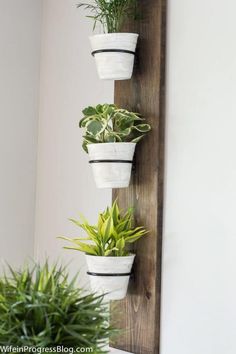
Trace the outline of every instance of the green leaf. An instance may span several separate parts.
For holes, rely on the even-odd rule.
[[[126,249],[126,245],[134,242],[148,233],[143,226],[133,227],[132,223],[133,219],[134,209],[129,207],[126,211],[120,211],[117,200],[115,200],[112,206],[107,208],[104,212],[99,214],[97,225],[90,225],[86,219],[82,216],[80,218],[82,222],[74,219],[70,219],[75,225],[83,229],[87,234],[88,238],[75,238],[71,239],[66,237],[59,237],[62,239],[73,244],[73,247],[66,247],[68,248],[77,250],[98,256],[125,256],[128,252]]]
[[[111,214],[113,219],[113,223],[115,227],[116,227],[119,221],[120,215],[120,213],[119,208],[117,203],[117,199],[116,199],[113,204],[111,208]]]
[[[96,113],[98,114],[103,113],[103,106],[104,105],[98,104],[95,109],[96,109]]]
[[[143,135],[140,136],[135,138],[130,141],[133,143],[137,143],[145,136]]]
[[[107,143],[112,142],[116,142],[116,139],[114,135],[107,133],[105,135],[105,142],[109,142]]]
[[[132,127],[134,128],[132,129],[135,129],[140,132],[145,133],[151,130],[151,128],[149,124],[140,124]]]
[[[82,144],[82,147],[85,152],[88,153],[88,148],[87,147],[88,143],[85,139]]]
[[[74,250],[83,252],[87,254],[97,256],[97,252],[95,246],[93,245],[88,245],[84,243],[80,242],[77,242],[78,246],[79,247],[74,246],[76,247],[72,247],[66,246],[62,248],[69,250]]]
[[[125,230],[130,230],[129,225],[130,227],[129,223],[130,225],[130,220],[127,218],[123,218],[117,226],[116,229],[118,233],[120,233]]]
[[[110,336],[114,331],[108,324],[108,310],[103,304],[103,297],[96,295],[85,293],[78,285],[78,274],[71,281],[68,272],[65,267],[54,265],[50,267],[46,261],[43,265],[35,264],[29,266],[25,266],[17,270],[9,269],[6,275],[0,278],[0,298],[4,306],[0,306],[0,342],[3,347],[12,344],[17,347],[31,347],[44,348],[48,347],[56,349],[56,345],[62,345],[66,348],[84,348],[85,346],[91,348],[93,353],[101,354],[106,352],[101,348],[106,345]]]
[[[104,222],[103,215],[101,214],[99,214],[97,226],[98,232],[100,235],[102,231],[102,227]]]
[[[131,112],[125,109],[121,109],[116,106],[117,105],[104,103],[106,104],[99,104],[94,107],[88,107],[83,111],[84,115],[80,122],[80,127],[86,129],[84,136],[83,149],[88,153],[88,144],[93,143],[125,142],[137,142],[151,129],[150,125],[143,123],[135,125],[138,122],[146,120],[139,117],[138,113]]]
[[[105,256],[111,256],[115,251],[119,251],[119,249],[115,247],[111,248],[113,249],[107,249],[109,250],[105,251]]]
[[[106,243],[109,239],[111,235],[112,231],[113,223],[113,221],[110,215],[109,217],[103,224],[101,228],[101,234],[104,242]]]
[[[119,239],[116,243],[116,247],[118,250],[118,255],[121,256],[123,255],[124,250],[125,246],[125,242],[124,238]]]
[[[93,135],[94,136],[98,135],[103,129],[103,124],[101,122],[95,121],[91,121],[87,126],[87,131]]]
[[[97,113],[96,108],[95,108],[91,106],[90,106],[86,108],[81,112],[85,115],[83,116],[89,116],[96,115]]]
[[[89,121],[93,120],[95,116],[90,116],[88,117],[83,117],[79,122],[79,127],[82,128],[86,127],[86,125],[87,125]]]
[[[120,137],[125,137],[130,135],[131,133],[131,128],[126,128],[128,129],[125,129],[122,131],[117,132],[117,135]]]
[[[98,143],[97,139],[88,135],[86,135],[85,137],[84,135],[84,140],[89,143]]]
[[[114,137],[116,143],[117,142],[122,142],[122,137],[118,134],[120,133],[114,132],[110,132],[110,135]]]
[[[81,238],[83,237],[79,238],[74,238],[72,239],[67,237],[61,236],[59,236],[56,238],[68,241],[74,243],[76,241],[81,240],[85,240],[87,239],[85,238]],[[90,239],[88,238],[87,238],[88,241]]]
[[[113,113],[116,108],[117,107],[113,104],[108,104],[110,105],[104,105],[105,110],[104,108],[106,114],[109,115],[113,114]]]
[[[88,13],[87,17],[91,18],[94,22],[93,27],[93,31],[98,23],[103,28],[104,32],[113,33],[121,32],[125,21],[129,19],[133,19],[134,20],[138,18],[137,13],[137,0],[115,0],[111,1],[103,0],[97,0],[92,3],[81,3],[76,7],[80,8],[82,7],[89,12]]]
[[[133,243],[140,239],[140,238],[146,234],[148,233],[146,232],[141,232],[139,233],[138,233],[132,236],[126,238],[125,241],[125,242],[129,243]]]
[[[68,219],[72,222],[77,226],[78,226],[84,230],[87,233],[88,237],[89,238],[84,238],[84,240],[89,240],[93,241],[98,245],[100,242],[99,238],[98,233],[97,227],[89,225],[85,218],[84,219],[81,215],[81,219],[82,217],[84,222],[83,224],[78,221],[74,219]],[[76,238],[73,238],[75,239],[67,239],[68,241],[70,240],[73,242],[77,242],[75,241],[80,239]]]

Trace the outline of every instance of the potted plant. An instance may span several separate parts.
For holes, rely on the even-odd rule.
[[[129,208],[126,212],[121,212],[116,201],[115,201],[112,206],[99,215],[98,221],[96,225],[90,225],[83,217],[81,221],[70,219],[73,223],[83,229],[87,233],[87,238],[76,238],[72,239],[67,237],[59,237],[64,240],[68,241],[74,245],[63,248],[81,251],[85,253],[88,269],[88,273],[90,280],[92,290],[105,295],[106,300],[118,300],[123,299],[126,295],[132,267],[134,261],[135,255],[128,250],[128,245],[132,244],[148,233],[143,226],[133,227],[133,209]]]
[[[17,348],[26,348],[23,352],[29,352],[26,347],[35,349],[31,352],[39,351],[41,347],[46,352],[71,353],[72,348],[76,351],[96,353],[107,353],[106,348],[109,337],[113,331],[108,325],[109,316],[107,307],[103,303],[103,297],[91,294],[84,294],[83,291],[76,286],[76,278],[69,282],[68,274],[65,268],[56,266],[49,267],[47,263],[41,266],[36,264],[32,267],[24,267],[24,269],[17,271],[10,268],[7,275],[3,276],[0,280],[0,346],[12,346],[12,352]]]
[[[97,188],[119,188],[128,187],[130,180],[133,159],[136,143],[140,141],[142,138],[151,128],[149,124],[144,123],[144,119],[139,116],[139,114],[120,108],[113,104],[100,104],[94,107],[89,106],[83,110],[83,117],[80,121],[79,126],[85,129],[83,144],[83,148],[89,154],[90,162],[92,166]]]
[[[136,17],[136,0],[93,0],[90,4],[82,3],[78,4],[78,7],[83,7],[91,12],[88,17],[93,19],[94,23],[94,30],[99,23],[103,30],[104,34],[97,34],[90,37],[90,39],[92,50],[92,55],[95,57],[98,74],[101,79],[108,79],[119,80],[130,79],[133,71],[134,59],[138,35],[135,33],[122,33],[121,31],[123,26],[127,19]]]

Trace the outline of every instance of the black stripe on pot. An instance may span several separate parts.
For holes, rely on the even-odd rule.
[[[95,54],[104,53],[112,52],[115,53],[125,53],[135,55],[135,52],[129,50],[119,49],[99,49],[101,50],[96,50],[91,53],[93,57]]]
[[[90,164],[97,163],[127,163],[131,164],[134,162],[131,160],[107,160],[104,159],[100,160],[90,160],[89,162]]]
[[[116,277],[129,276],[132,274],[130,273],[99,273],[91,272],[87,271],[87,274],[93,276],[103,276]]]

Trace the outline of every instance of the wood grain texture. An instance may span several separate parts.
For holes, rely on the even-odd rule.
[[[134,275],[130,283],[129,294],[125,300],[114,303],[113,320],[117,323],[117,311],[119,315],[119,327],[125,330],[113,346],[137,354],[159,354],[160,322],[161,267],[163,194],[164,156],[164,144],[165,70],[166,15],[166,0],[140,0],[140,11],[142,18],[137,24],[129,23],[128,31],[137,31],[140,35],[134,74],[131,80],[116,82],[115,87],[115,103],[119,106],[141,113],[152,126],[152,130],[137,147],[131,185],[125,189],[118,189],[113,191],[113,200],[117,198],[121,207],[135,206],[135,220],[137,225],[145,225],[150,231],[149,236],[145,237],[137,243],[134,250],[137,255],[134,268]]]

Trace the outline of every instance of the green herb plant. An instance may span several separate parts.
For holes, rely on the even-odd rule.
[[[116,200],[111,207],[106,209],[104,212],[99,214],[98,222],[97,225],[90,225],[85,218],[81,217],[81,222],[74,219],[70,219],[75,225],[80,227],[86,232],[87,236],[86,238],[78,238],[58,237],[64,240],[68,241],[74,245],[72,246],[66,246],[65,249],[70,249],[84,252],[89,255],[100,256],[126,256],[130,253],[126,246],[135,242],[148,233],[143,226],[133,227],[133,210],[131,207],[125,212],[120,211]]]
[[[80,121],[79,126],[85,129],[85,133],[83,137],[83,147],[86,152],[88,152],[87,146],[88,144],[116,142],[131,142],[138,143],[151,128],[149,124],[144,123],[145,119],[141,118],[139,114],[120,108],[113,104],[100,104],[94,107],[90,106],[82,110],[83,117]]]
[[[60,266],[55,265],[50,268],[47,263],[41,266],[36,264],[31,268],[27,266],[21,270],[16,271],[9,267],[7,274],[0,279],[0,345],[13,345],[17,347],[31,346],[37,348],[53,348],[53,350],[58,346],[75,349],[80,347],[84,352],[86,348],[91,348],[90,353],[106,353],[105,346],[113,330],[107,325],[109,316],[105,307],[102,302],[104,297],[88,294],[84,295],[83,291],[76,286],[77,280],[76,276],[72,281],[69,281],[67,272],[65,268]]]
[[[123,26],[127,19],[131,18],[135,19],[137,15],[137,0],[93,0],[93,3],[79,3],[77,6],[78,8],[83,7],[91,13],[87,17],[92,19],[94,22],[93,30],[94,30],[99,22],[102,26],[104,33],[109,33],[120,32]]]

